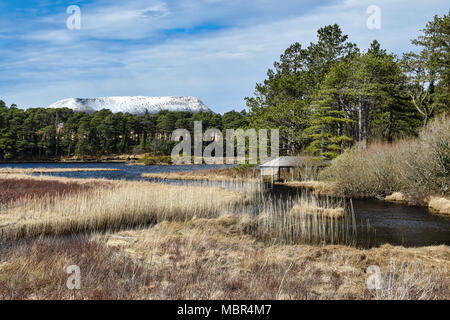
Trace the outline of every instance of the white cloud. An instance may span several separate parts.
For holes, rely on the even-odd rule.
[[[115,95],[196,95],[216,111],[222,112],[234,108],[240,109],[244,107],[244,96],[252,95],[255,83],[263,80],[267,70],[287,46],[297,41],[306,46],[315,39],[317,29],[328,24],[338,23],[351,40],[364,49],[374,39],[378,39],[386,50],[399,53],[411,49],[409,39],[416,37],[433,15],[445,13],[447,9],[444,1],[430,0],[426,3],[402,0],[394,1],[381,0],[376,3],[382,10],[382,30],[369,30],[366,26],[366,8],[375,1],[346,0],[302,15],[283,17],[251,24],[239,23],[234,27],[218,31],[179,36],[153,42],[152,37],[157,29],[194,25],[201,20],[191,12],[202,8],[197,2],[180,1],[176,7],[158,2],[150,6],[136,5],[121,6],[121,11],[114,6],[98,7],[87,15],[82,33],[74,34],[67,30],[51,30],[40,33],[31,32],[24,37],[40,41],[28,50],[12,55],[4,62],[0,62],[3,78],[0,83],[7,102],[28,106],[47,105],[59,99],[70,97],[89,97]],[[231,0],[219,2],[226,16],[232,9],[238,11],[240,2]],[[140,41],[117,42],[110,39],[135,39]],[[219,13],[215,11],[210,14],[220,21]],[[198,16],[205,17],[208,13],[198,10]],[[257,2],[249,1],[244,6],[255,6]],[[150,24],[153,18],[160,22],[155,26]],[[261,1],[260,5],[270,7],[267,1]],[[256,17],[252,16],[248,19],[254,21]],[[6,54],[1,50],[0,57]],[[100,42],[99,38],[109,40]],[[260,8],[262,14],[267,11]]]

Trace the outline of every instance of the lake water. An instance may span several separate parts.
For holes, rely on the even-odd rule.
[[[45,175],[73,178],[103,178],[113,180],[142,180],[142,173],[155,173],[174,172],[192,170],[210,169],[227,167],[227,165],[156,165],[152,166],[130,165],[123,163],[9,163],[0,163],[0,168],[4,168],[6,167],[27,169],[30,168],[48,168],[52,169],[57,168],[94,168],[117,169],[120,171],[90,171],[49,173],[45,173]]]
[[[394,245],[401,245],[406,247],[415,246],[419,246],[438,245],[443,244],[450,245],[450,217],[430,213],[426,207],[416,206],[410,206],[373,199],[352,199],[353,206],[356,218],[357,236],[357,243],[362,246],[376,246],[387,243]],[[284,196],[293,196],[302,190],[279,186],[271,192]]]
[[[432,214],[424,207],[408,206],[371,199],[356,200],[353,203],[357,224],[358,236],[358,244],[364,246],[371,246],[389,243],[393,245],[414,246],[436,245],[443,244],[450,245],[450,218]],[[179,171],[208,169],[226,167],[225,165],[191,165],[169,166],[135,166],[122,163],[31,163],[9,164],[1,163],[0,167],[25,168],[96,168],[117,169],[120,171],[48,173],[46,175],[74,178],[96,178],[132,180],[142,180],[142,173],[158,173]],[[292,197],[302,191],[285,187],[276,187],[268,193],[275,199],[281,197]],[[178,181],[164,181],[164,183],[198,184],[202,182]],[[369,224],[370,233],[366,230]]]

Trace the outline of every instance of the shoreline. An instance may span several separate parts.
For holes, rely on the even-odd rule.
[[[99,180],[100,179],[79,180],[68,178],[21,175],[4,175],[15,180],[9,182],[9,189],[16,192],[6,199],[0,221],[0,228],[8,245],[0,253],[0,272],[4,280],[0,290],[0,297],[7,297],[12,292],[22,299],[48,298],[47,292],[57,295],[51,297],[65,299],[74,298],[95,299],[104,274],[118,264],[117,271],[107,277],[108,285],[103,294],[107,297],[163,298],[213,298],[332,299],[379,299],[393,287],[371,292],[366,290],[368,268],[375,265],[380,268],[383,279],[390,279],[398,292],[404,292],[405,288],[412,288],[410,299],[418,293],[426,292],[429,299],[448,299],[449,295],[450,246],[439,244],[408,247],[386,243],[366,248],[349,244],[290,243],[281,233],[275,243],[265,227],[284,222],[276,219],[263,223],[269,217],[265,213],[260,218],[233,214],[235,206],[248,200],[246,192],[229,191],[219,188],[215,190],[198,186],[166,186],[160,183]],[[81,291],[51,290],[56,287],[66,288],[67,279],[60,269],[68,261],[75,261],[82,270],[89,270],[84,277]],[[150,288],[144,275],[151,275],[155,281]],[[194,286],[186,287],[186,280],[198,279]],[[121,285],[124,281],[134,289],[125,291]],[[36,279],[42,280],[39,287],[30,286]],[[29,180],[25,189],[24,179]],[[279,285],[284,281],[283,290]]]
[[[274,185],[300,189],[308,189],[314,191],[317,195],[330,196],[343,196],[347,198],[362,199],[370,199],[400,204],[410,206],[427,207],[429,212],[432,214],[448,217],[450,216],[450,200],[442,196],[428,196],[420,202],[414,202],[406,196],[399,192],[395,192],[392,194],[385,197],[374,197],[362,196],[358,197],[352,196],[348,196],[338,193],[332,183],[321,181],[312,180],[310,181],[300,181],[274,182]],[[245,181],[254,182],[258,181],[258,178],[242,177],[235,177],[224,175],[214,175],[210,174],[202,175],[197,172],[185,171],[183,172],[153,173],[146,173],[141,175],[144,178],[165,180],[192,181],[215,181],[219,182],[226,181]]]
[[[81,164],[86,163],[86,164],[91,163],[127,163],[131,161],[125,160],[102,160],[96,161],[92,160],[92,161],[87,160],[77,161],[73,160],[69,161],[57,161],[42,160],[38,161],[4,161],[6,162],[0,161],[0,165],[5,164],[41,164],[39,163],[46,164],[50,164],[69,163],[67,164],[73,163],[77,163]]]
[[[4,174],[8,175],[15,174],[28,174],[51,173],[57,173],[78,172],[92,172],[115,171],[120,171],[119,169],[111,168],[54,168],[14,168],[6,167],[4,168],[0,168],[0,174]]]

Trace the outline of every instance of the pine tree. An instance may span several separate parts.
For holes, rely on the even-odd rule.
[[[334,89],[324,89],[319,91],[317,97],[311,106],[313,111],[311,116],[310,125],[305,131],[308,137],[311,141],[305,150],[310,153],[332,159],[338,156],[343,149],[346,142],[352,141],[352,139],[344,134],[343,125],[353,122],[351,119],[345,118],[345,112],[342,110],[338,110],[333,107],[333,100],[332,96]]]

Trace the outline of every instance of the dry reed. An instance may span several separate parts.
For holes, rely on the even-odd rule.
[[[275,240],[282,243],[329,244],[341,244],[354,245],[356,240],[356,225],[355,216],[351,204],[346,204],[344,199],[335,199],[327,198],[324,200],[319,200],[316,196],[305,193],[295,198],[276,201],[261,199],[259,211],[260,213],[254,220],[249,228],[249,232],[257,238],[267,242]]]
[[[121,181],[113,184],[107,188],[103,187],[94,188],[88,192],[81,192],[71,195],[51,195],[38,198],[24,198],[19,205],[3,211],[0,216],[0,234],[2,239],[17,239],[43,235],[58,235],[102,231],[144,226],[167,219],[184,221],[193,217],[211,217],[216,216],[224,211],[231,210],[239,204],[250,200],[245,194],[220,188],[178,186],[174,185],[163,185],[145,182],[129,182]]]
[[[321,180],[331,181],[348,196],[361,197],[384,197],[395,192],[403,192],[411,202],[423,203],[426,198],[433,195],[450,196],[450,115],[445,115],[436,119],[423,129],[417,139],[399,141],[393,144],[377,143],[372,143],[366,151],[362,145],[358,145],[344,153],[333,161],[330,167],[326,168],[321,174]]]
[[[218,168],[220,169],[200,170],[188,171],[176,172],[154,173],[148,173],[142,174],[143,178],[159,179],[164,180],[181,180],[204,181],[234,181],[238,180],[245,181],[257,181],[259,178],[259,169],[253,168],[243,168],[239,169],[233,168]]]
[[[119,169],[107,168],[13,168],[7,167],[5,168],[0,168],[0,174],[28,174],[51,173],[57,173],[78,172],[87,172],[110,171],[119,171]]]

